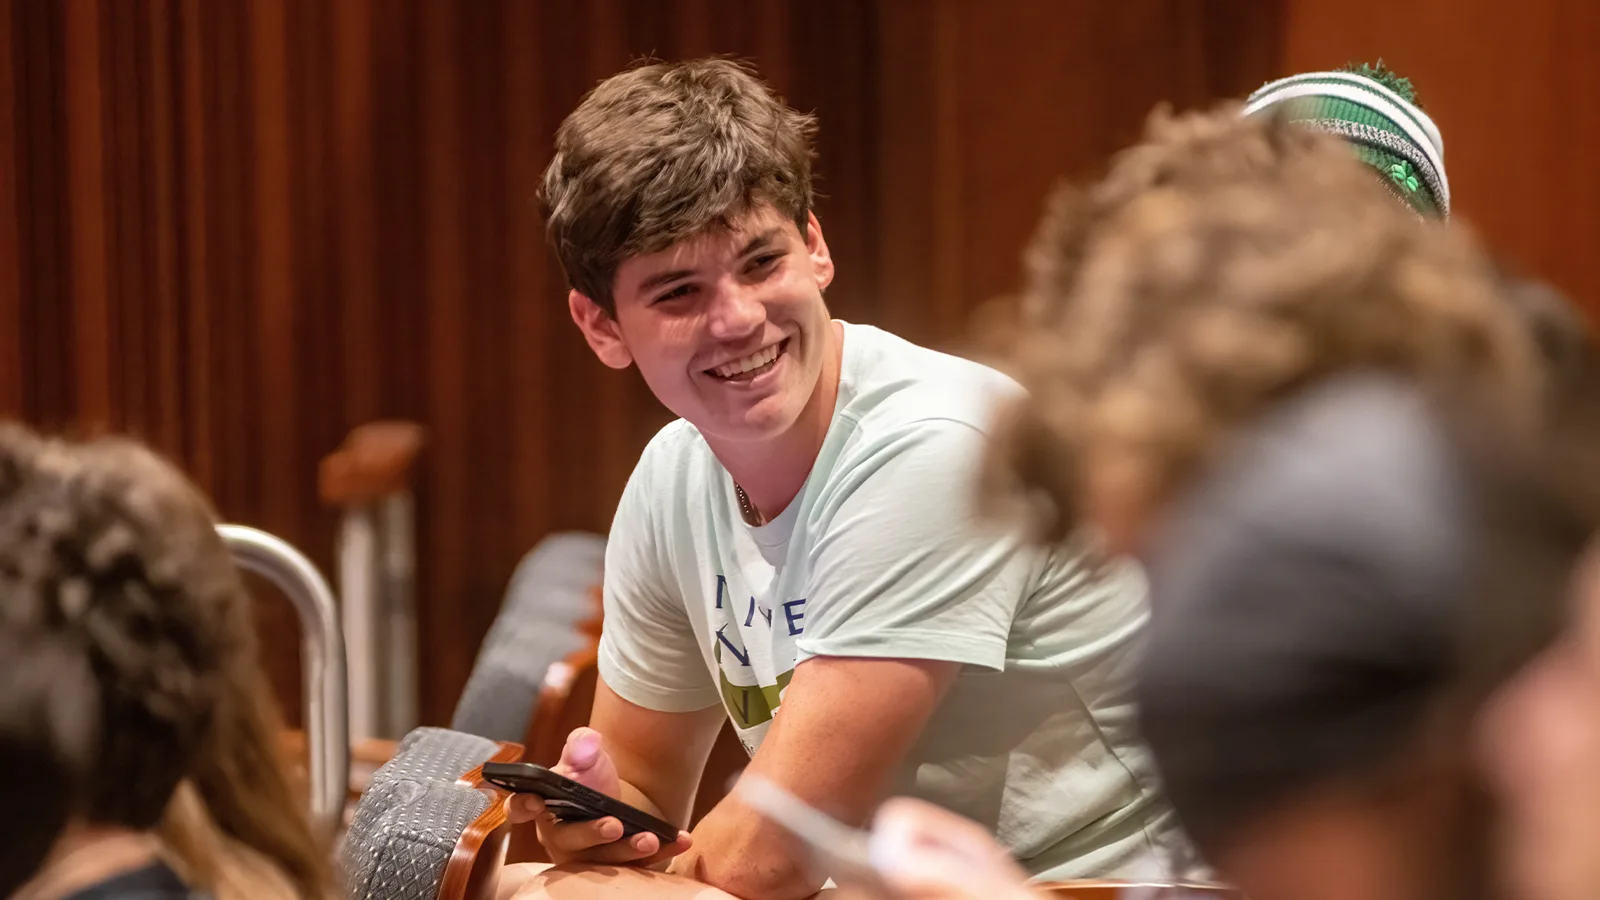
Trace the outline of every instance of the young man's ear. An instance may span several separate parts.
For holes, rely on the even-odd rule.
[[[569,290],[569,312],[592,350],[602,363],[614,369],[624,369],[632,364],[632,356],[622,338],[619,325],[615,317],[604,310],[592,299],[576,290]]]
[[[812,261],[814,275],[820,289],[825,290],[834,278],[835,271],[833,261],[824,237],[820,223],[814,212],[809,212],[805,236],[805,243]]]

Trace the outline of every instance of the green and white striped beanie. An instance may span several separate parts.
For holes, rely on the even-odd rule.
[[[1412,84],[1384,67],[1381,61],[1375,66],[1363,65],[1336,71],[1303,73],[1271,82],[1251,94],[1246,103],[1245,115],[1279,112],[1300,126],[1338,136],[1353,146],[1362,160],[1378,172],[1387,187],[1421,216],[1441,219],[1449,216],[1450,194],[1443,158],[1443,141],[1433,120],[1418,106]]]

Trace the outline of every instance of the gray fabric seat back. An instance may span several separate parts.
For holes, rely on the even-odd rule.
[[[413,730],[401,740],[393,757],[373,774],[373,783],[389,779],[438,780],[454,781],[492,756],[499,747],[495,740],[478,734],[449,729],[425,726]]]
[[[401,741],[393,758],[374,773],[366,792],[362,795],[338,851],[348,896],[354,900],[434,900],[453,850],[466,828],[489,807],[491,797],[478,789],[455,783],[461,776],[489,759],[499,747],[494,740],[446,729],[425,727],[414,730]]]
[[[540,690],[548,668],[583,646],[589,638],[579,629],[597,610],[592,591],[602,580],[606,539],[593,533],[569,532],[551,535],[535,546],[522,560],[512,578],[501,609],[483,643],[451,722],[452,728],[507,741],[523,741],[538,702]]]

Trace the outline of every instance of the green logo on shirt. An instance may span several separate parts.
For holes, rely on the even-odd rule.
[[[768,722],[781,704],[781,693],[793,678],[793,668],[778,676],[776,686],[743,686],[733,684],[722,669],[722,646],[720,641],[716,651],[719,682],[723,702],[731,718],[739,728],[746,729]]]
[[[734,612],[726,579],[723,575],[716,575],[716,608],[733,614],[730,621],[717,630],[714,651],[721,697],[730,717],[737,727],[746,730],[769,722],[781,704],[781,694],[793,677],[793,667],[777,676],[775,685],[738,685],[729,680],[727,669],[732,666],[751,671],[750,654],[743,644],[744,638],[736,627],[732,638],[728,633],[730,626],[736,626],[738,614]],[[780,624],[792,638],[803,632],[806,600],[802,598],[781,604],[783,616]],[[759,607],[752,596],[744,617],[744,627],[757,626],[757,616],[770,630],[773,618],[771,611]]]

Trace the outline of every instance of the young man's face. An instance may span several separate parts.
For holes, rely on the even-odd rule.
[[[791,427],[817,387],[829,346],[830,319],[821,293],[833,278],[833,263],[814,214],[803,234],[793,220],[769,206],[759,206],[732,221],[730,229],[713,231],[653,254],[628,258],[618,269],[614,286],[616,317],[609,317],[587,298],[574,292],[569,299],[572,315],[601,361],[617,369],[636,364],[653,393],[664,405],[712,438],[739,442],[771,439]]]

